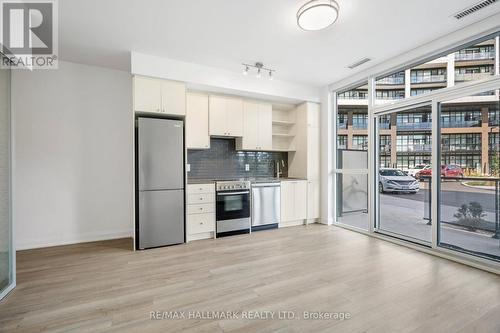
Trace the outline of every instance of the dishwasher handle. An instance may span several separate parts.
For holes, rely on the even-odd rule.
[[[252,184],[252,187],[279,187],[282,185],[278,182],[274,183],[256,183]]]

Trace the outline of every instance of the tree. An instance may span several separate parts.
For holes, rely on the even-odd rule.
[[[476,231],[480,224],[483,220],[482,218],[486,215],[480,203],[476,202],[471,202],[468,204],[462,204],[460,208],[457,209],[457,213],[454,214],[454,217],[458,219],[458,223],[464,226],[472,231]]]

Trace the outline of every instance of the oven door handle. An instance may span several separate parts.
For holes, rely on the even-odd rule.
[[[222,193],[217,193],[217,196],[225,196],[234,195],[247,194],[251,193],[249,191],[246,191],[242,192],[238,192]]]

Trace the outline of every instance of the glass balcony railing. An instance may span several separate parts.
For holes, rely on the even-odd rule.
[[[485,79],[489,78],[494,73],[455,73],[455,80],[458,81],[471,81]]]
[[[397,129],[400,130],[431,130],[432,128],[432,123],[430,122],[419,122],[415,123],[397,123]]]
[[[353,129],[367,129],[367,125],[369,124],[366,123],[354,123],[353,125]]]
[[[402,94],[394,95],[385,95],[377,94],[376,97],[377,100],[395,100],[404,99],[404,93],[400,93]]]
[[[431,83],[446,82],[446,75],[425,75],[423,76],[412,76],[411,79],[411,83],[415,84],[422,83]]]
[[[432,151],[432,144],[413,144],[415,145],[399,146],[397,148],[397,152],[428,152]]]
[[[390,129],[390,123],[379,123],[379,129]]]
[[[337,128],[340,129],[347,129],[347,122],[338,122],[337,124]]]
[[[398,77],[385,77],[380,79],[376,81],[377,84],[388,85],[399,85],[404,84],[404,77],[402,76]]]
[[[475,53],[455,53],[455,60],[462,61],[477,60],[481,60],[494,59],[495,57],[495,52],[477,52]]]
[[[463,120],[465,121],[442,121],[441,123],[441,127],[444,128],[459,128],[476,127],[480,127],[481,125],[481,121],[479,120],[473,120],[467,121]]]
[[[351,95],[349,94],[345,95],[343,94],[339,94],[338,97],[338,99],[358,100],[366,100],[368,98],[367,95],[368,94]]]
[[[500,120],[498,119],[490,119],[489,122],[489,126],[499,126],[500,124]]]
[[[477,144],[473,144],[475,145],[442,145],[441,148],[443,152],[448,152],[467,151],[480,151],[481,149],[481,145]]]

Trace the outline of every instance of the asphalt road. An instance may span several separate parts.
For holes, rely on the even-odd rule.
[[[468,187],[463,185],[457,181],[444,181],[441,186],[442,193],[441,196],[441,202],[445,205],[459,207],[464,203],[477,202],[481,204],[484,210],[495,211],[495,191]],[[415,194],[395,194],[385,193],[384,195],[399,197],[406,199],[422,202],[429,201],[430,194],[427,183],[421,183],[421,190]]]

